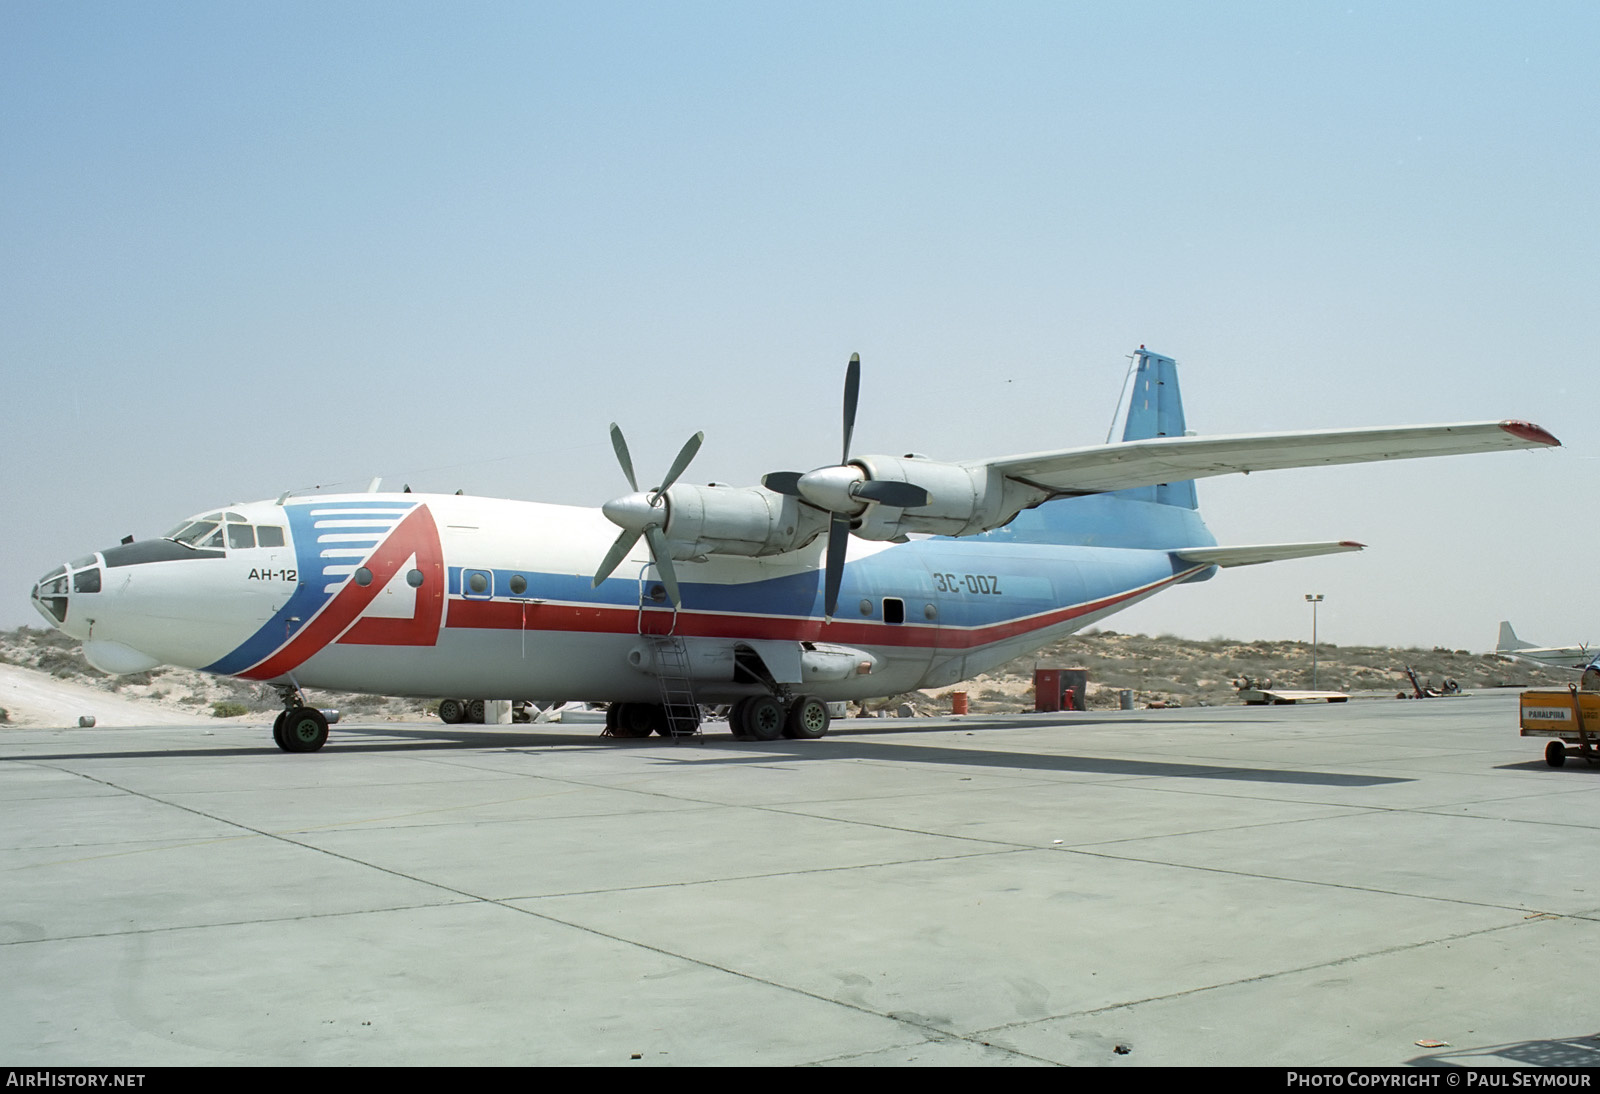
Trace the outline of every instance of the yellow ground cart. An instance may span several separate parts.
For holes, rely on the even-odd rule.
[[[1530,690],[1521,692],[1519,714],[1520,736],[1550,738],[1545,750],[1546,763],[1552,768],[1564,765],[1570,747],[1580,756],[1591,763],[1600,762],[1600,692],[1579,691],[1576,685],[1569,685],[1566,691],[1546,690]]]

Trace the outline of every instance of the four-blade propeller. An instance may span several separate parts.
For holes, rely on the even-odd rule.
[[[863,468],[850,462],[850,450],[856,416],[860,383],[860,354],[852,354],[847,370],[843,398],[843,438],[840,463],[806,472],[773,472],[763,477],[762,484],[775,492],[795,497],[831,514],[826,554],[824,596],[826,618],[830,619],[835,615],[851,524],[871,502],[897,508],[914,508],[929,504],[929,494],[922,488],[908,483],[871,480]]]
[[[659,486],[648,492],[640,492],[627,445],[619,426],[612,422],[610,429],[612,444],[620,465],[633,493],[607,502],[602,507],[603,515],[623,529],[603,560],[591,584],[596,587],[610,575],[643,535],[667,595],[675,606],[681,603],[669,544],[663,531],[669,517],[667,492],[696,455],[704,439],[704,432],[698,432],[685,443]]]
[[[917,508],[930,503],[927,490],[909,483],[869,479],[866,469],[849,461],[860,387],[860,355],[852,354],[846,373],[843,404],[843,437],[840,462],[808,472],[774,472],[763,477],[762,484],[771,491],[793,497],[830,514],[824,577],[825,614],[830,620],[835,614],[852,523],[873,503],[896,508]],[[630,455],[620,428],[613,422],[610,428],[614,452],[633,493],[610,501],[601,506],[605,516],[623,530],[606,555],[592,582],[597,588],[617,567],[643,535],[668,597],[675,606],[682,604],[665,529],[670,516],[667,492],[700,449],[704,434],[698,432],[683,446],[660,486],[647,493],[639,490]]]

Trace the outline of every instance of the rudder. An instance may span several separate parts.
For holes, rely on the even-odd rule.
[[[1159,437],[1182,437],[1187,433],[1175,360],[1149,351],[1141,346],[1135,355],[1130,392],[1122,437],[1123,442]],[[1197,509],[1197,497],[1193,479],[1121,491],[1117,494],[1131,499]]]

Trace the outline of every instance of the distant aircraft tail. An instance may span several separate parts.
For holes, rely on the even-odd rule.
[[[1534,648],[1533,644],[1520,640],[1515,633],[1511,624],[1507,621],[1500,621],[1496,652],[1503,652],[1524,649]]]
[[[982,534],[992,540],[1090,546],[1158,549],[1214,546],[1217,542],[1200,517],[1193,479],[1117,491],[1055,500],[1023,512],[1007,526]],[[1121,440],[1125,442],[1165,436],[1185,436],[1186,426],[1175,359],[1147,351],[1142,345],[1135,355],[1128,382]]]

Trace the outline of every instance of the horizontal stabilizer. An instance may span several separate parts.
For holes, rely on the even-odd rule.
[[[1224,567],[1243,566],[1290,559],[1362,550],[1366,545],[1353,541],[1271,544],[1245,546],[1184,548],[1170,552],[1176,557],[1186,562],[1203,563]]]
[[[985,460],[964,461],[966,465],[995,468],[1008,477],[1065,495],[1104,492],[1232,473],[1555,446],[1561,442],[1542,428],[1520,420],[1369,429],[1343,429],[1285,433],[1155,438]]]

